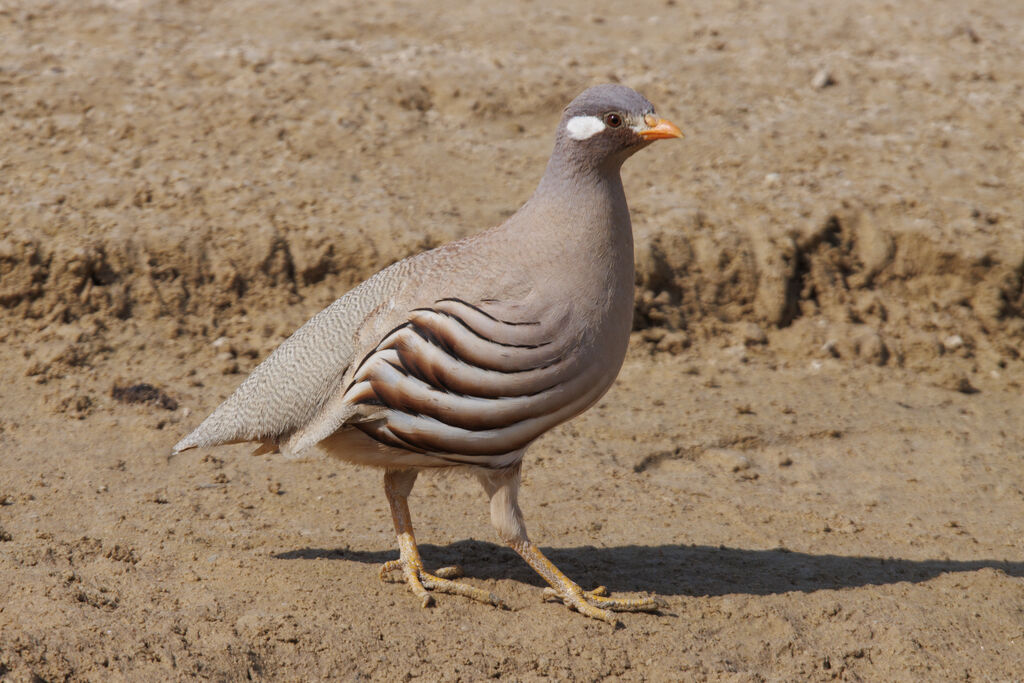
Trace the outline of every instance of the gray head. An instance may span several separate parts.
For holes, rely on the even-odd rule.
[[[656,115],[653,105],[642,95],[623,85],[605,84],[586,89],[565,108],[556,136],[555,157],[561,157],[575,167],[590,170],[617,171],[625,159],[657,139],[682,137],[680,130],[672,123]]]

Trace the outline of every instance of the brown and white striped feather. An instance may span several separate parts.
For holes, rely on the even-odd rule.
[[[353,426],[385,446],[434,458],[438,466],[462,463],[492,466],[507,465],[509,455],[520,451],[549,428],[583,411],[607,387],[577,362],[574,352],[579,341],[566,334],[562,316],[552,315],[549,321],[509,321],[496,318],[481,307],[458,299],[440,299],[431,306],[410,311],[407,321],[391,331],[358,363],[338,404],[349,408]]]

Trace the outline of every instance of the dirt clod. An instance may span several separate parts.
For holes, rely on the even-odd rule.
[[[123,386],[114,386],[110,393],[114,399],[124,403],[135,404],[143,403],[159,407],[171,411],[177,410],[178,403],[162,390],[147,383],[140,383],[135,385]]]

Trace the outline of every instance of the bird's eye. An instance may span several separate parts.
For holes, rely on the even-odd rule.
[[[619,128],[622,124],[622,118],[619,114],[615,113],[609,113],[604,116],[604,121],[607,126],[611,128]]]

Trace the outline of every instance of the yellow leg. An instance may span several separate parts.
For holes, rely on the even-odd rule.
[[[400,559],[387,562],[381,567],[380,574],[382,581],[391,571],[400,569],[409,588],[421,601],[424,608],[434,604],[434,599],[427,591],[433,591],[464,596],[482,602],[502,607],[501,601],[492,593],[464,584],[449,580],[462,574],[457,567],[442,568],[433,574],[426,572],[415,541],[407,499],[417,476],[416,470],[389,471],[385,472],[385,491],[389,504],[400,550]]]
[[[559,598],[563,603],[584,615],[614,624],[619,623],[613,612],[653,612],[664,606],[664,602],[656,598],[615,599],[607,597],[607,589],[602,586],[590,591],[585,591],[563,573],[527,539],[508,543],[530,566],[552,586],[544,591],[544,598]]]
[[[614,599],[606,597],[608,592],[603,586],[590,591],[585,591],[563,573],[529,540],[517,500],[520,480],[520,468],[518,463],[509,469],[479,473],[479,479],[490,497],[492,522],[501,536],[551,587],[544,590],[544,596],[560,599],[563,603],[584,615],[614,624],[619,623],[613,612],[623,611],[636,612],[653,612],[666,605],[663,600],[655,597],[632,599]]]

